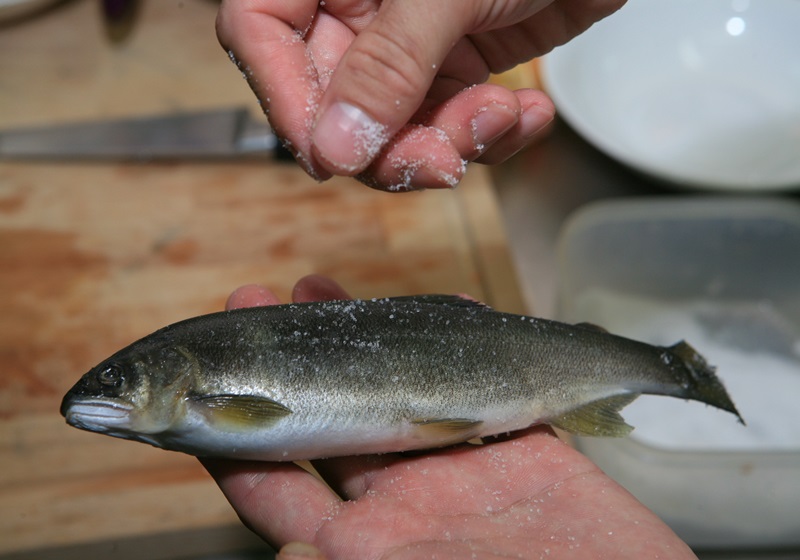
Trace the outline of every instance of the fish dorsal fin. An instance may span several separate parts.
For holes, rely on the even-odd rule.
[[[482,421],[463,418],[442,418],[438,419],[417,419],[412,421],[415,433],[419,438],[433,445],[445,446],[466,441],[475,438],[479,433],[480,428],[483,423]]]
[[[620,410],[629,404],[639,396],[636,392],[627,394],[617,395],[590,402],[548,421],[551,425],[573,434],[584,436],[603,436],[622,437],[633,431],[633,427],[627,424],[619,413]]]
[[[402,296],[388,298],[389,301],[401,303],[412,303],[442,305],[456,307],[478,308],[491,309],[488,305],[468,297],[458,295],[436,294],[422,294],[424,295]]]
[[[598,325],[588,322],[577,323],[575,326],[584,329],[602,333],[608,334],[608,330]]]
[[[288,407],[276,401],[266,397],[250,395],[220,394],[216,395],[194,397],[192,401],[200,407],[202,413],[214,426],[227,431],[237,431],[253,427],[262,427],[267,426],[292,413]]]

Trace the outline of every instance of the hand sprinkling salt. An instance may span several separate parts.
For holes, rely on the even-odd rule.
[[[554,106],[544,93],[530,89],[512,90],[485,82],[489,71],[501,71],[545,53],[542,48],[562,44],[623,4],[624,0],[601,1],[577,8],[525,0],[464,0],[460,2],[389,2],[366,0],[356,11],[349,2],[314,2],[266,3],[250,10],[248,3],[224,2],[216,25],[221,43],[248,72],[248,78],[274,129],[308,173],[322,181],[335,174],[356,177],[374,188],[397,191],[454,187],[464,174],[463,162],[500,163],[536,140],[553,117]],[[444,136],[431,134],[412,139],[402,135],[409,125],[445,132]],[[551,26],[554,17],[578,23],[567,26]],[[510,36],[519,44],[506,48]],[[479,43],[468,38],[477,34],[483,38]]]

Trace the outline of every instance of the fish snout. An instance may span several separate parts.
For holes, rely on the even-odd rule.
[[[74,396],[68,400],[65,397],[61,411],[68,424],[81,429],[98,432],[106,432],[130,428],[132,407],[126,404],[104,399],[88,399]]]

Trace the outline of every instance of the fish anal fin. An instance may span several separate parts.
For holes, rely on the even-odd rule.
[[[221,429],[231,431],[236,431],[253,427],[262,427],[267,426],[292,413],[288,407],[268,397],[250,395],[218,394],[219,395],[199,396],[195,397],[191,400],[200,407],[203,414],[212,424]]]
[[[443,446],[463,442],[477,437],[480,432],[480,428],[483,423],[482,421],[462,418],[444,418],[440,419],[417,419],[412,421],[415,433],[419,438],[431,443],[431,445],[438,445]]]
[[[639,396],[636,392],[629,394],[617,395],[590,402],[552,419],[548,420],[548,423],[567,432],[577,435],[586,436],[600,436],[623,437],[632,431],[633,427],[627,424],[619,413],[620,410],[629,404]]]

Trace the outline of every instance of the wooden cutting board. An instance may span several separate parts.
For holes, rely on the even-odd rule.
[[[293,165],[264,163],[69,164],[0,162],[0,558],[68,558],[72,557],[161,558],[222,551],[251,542],[227,502],[194,458],[68,428],[57,411],[63,394],[87,369],[127,343],[173,321],[221,309],[230,290],[251,281],[270,285],[285,299],[297,278],[313,272],[332,275],[355,296],[368,297],[433,292],[466,292],[505,311],[524,311],[495,200],[484,169],[475,166],[457,190],[400,195],[375,192],[345,178],[318,185]],[[0,127],[254,102],[252,96],[212,36],[215,2],[147,2],[131,42],[115,49],[104,43],[95,2],[84,0],[64,3],[53,11],[0,30]]]

